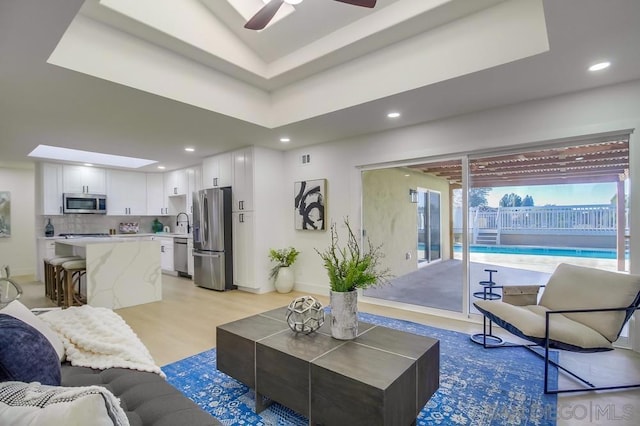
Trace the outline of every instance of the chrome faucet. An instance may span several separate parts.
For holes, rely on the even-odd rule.
[[[177,214],[176,219],[176,226],[179,226],[181,221],[179,219],[180,215],[185,215],[186,217],[187,229],[187,233],[188,235],[191,231],[191,228],[188,214],[184,212],[181,212]]]

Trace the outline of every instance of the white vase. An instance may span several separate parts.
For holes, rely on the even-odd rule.
[[[277,292],[282,293],[289,293],[293,289],[294,285],[294,274],[291,268],[286,266],[282,266],[279,270],[274,283]]]
[[[330,292],[330,301],[332,318],[331,319],[331,329],[332,337],[341,340],[349,340],[357,338],[358,329],[357,306],[357,290],[347,292]]]

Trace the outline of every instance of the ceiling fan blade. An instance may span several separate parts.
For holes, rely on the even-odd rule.
[[[356,6],[371,8],[375,7],[376,3],[376,0],[334,0]]]
[[[272,0],[266,4],[245,24],[244,28],[255,30],[260,30],[265,28],[269,23],[278,11],[281,6],[284,2],[284,0]]]

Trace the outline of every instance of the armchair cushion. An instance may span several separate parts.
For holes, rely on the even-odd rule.
[[[539,304],[544,307],[553,310],[619,308],[632,306],[640,293],[640,276],[620,273],[566,264],[560,264],[550,277]],[[568,318],[595,330],[612,342],[617,339],[626,318],[625,311],[617,312],[571,313],[563,314]]]
[[[501,327],[513,334],[542,346],[544,346],[545,330],[545,317],[548,309],[540,305],[516,306],[500,301],[480,300],[473,303],[477,308],[491,320]],[[579,322],[573,320],[561,314],[550,314],[550,347],[558,349],[587,352],[605,351],[613,348],[609,340],[593,329]]]

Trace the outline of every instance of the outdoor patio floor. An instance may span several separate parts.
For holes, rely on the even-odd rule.
[[[365,290],[364,296],[427,307],[457,312],[462,312],[462,295],[463,289],[462,276],[462,261],[458,259],[451,259],[428,264],[411,273],[395,278],[387,285]],[[488,280],[488,273],[483,269],[493,269],[499,271],[493,274],[493,280],[498,285],[519,285],[544,284],[559,263],[568,263],[615,271],[616,261],[607,259],[549,256],[473,253],[470,264],[471,292],[483,291],[477,281]]]

